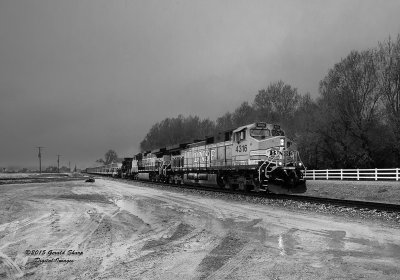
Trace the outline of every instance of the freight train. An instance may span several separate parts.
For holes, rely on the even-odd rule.
[[[303,175],[305,168],[294,142],[285,136],[284,132],[279,125],[262,122],[257,122],[224,132],[212,137],[187,143],[183,143],[137,154],[131,158],[125,158],[118,170],[121,177],[158,182],[193,185],[200,185],[233,190],[250,191],[265,191],[273,193],[304,193],[306,189],[306,183]],[[108,168],[109,173],[104,174],[104,167],[89,168],[85,171],[90,174],[115,175],[115,169]]]

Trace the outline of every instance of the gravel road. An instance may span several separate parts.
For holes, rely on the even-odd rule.
[[[290,209],[242,201],[224,199],[133,185],[120,182],[97,179],[94,184],[74,181],[36,184],[0,185],[0,279],[207,279],[400,279],[400,229],[398,225],[332,215]]]

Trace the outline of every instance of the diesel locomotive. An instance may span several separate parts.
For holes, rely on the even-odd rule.
[[[303,174],[305,168],[293,141],[286,137],[284,132],[279,125],[262,122],[258,122],[224,132],[212,137],[187,143],[183,143],[137,154],[132,158],[125,158],[119,171],[121,176],[135,179],[180,184],[201,185],[218,188],[247,191],[266,191],[274,193],[302,193],[306,191],[306,184]],[[97,174],[96,169],[87,169],[88,173]]]

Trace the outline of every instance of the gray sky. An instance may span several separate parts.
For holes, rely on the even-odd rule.
[[[214,119],[228,111],[233,111],[242,101],[252,101],[258,90],[267,87],[269,83],[280,79],[298,88],[300,93],[310,92],[315,97],[318,93],[318,83],[332,66],[354,49],[359,50],[376,47],[379,42],[400,34],[400,1],[267,1],[200,0],[194,1],[138,0],[0,0],[0,167],[11,165],[38,166],[36,145],[45,146],[43,153],[43,166],[56,165],[57,154],[61,154],[61,165],[68,165],[68,160],[82,168],[91,164],[109,149],[115,149],[120,156],[127,156],[137,152],[139,144],[154,123],[168,117],[193,114]]]

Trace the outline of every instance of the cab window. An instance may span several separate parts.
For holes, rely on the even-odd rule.
[[[256,139],[261,140],[259,139],[264,139],[270,136],[271,134],[269,129],[261,129],[257,128],[255,129],[251,129],[250,132],[250,136]]]
[[[239,142],[245,140],[246,136],[246,134],[245,130],[241,130],[243,131],[240,131],[236,133],[235,134],[235,139],[233,139],[237,142]]]

